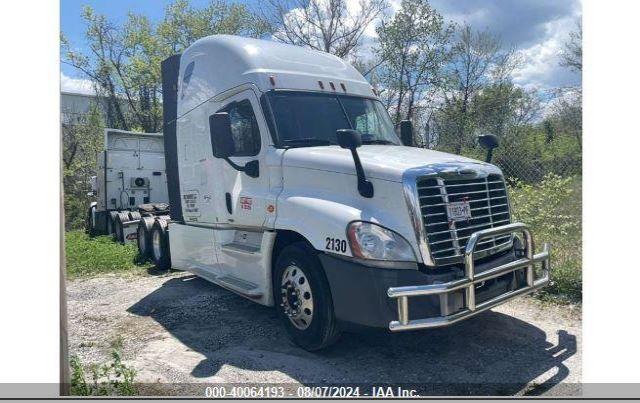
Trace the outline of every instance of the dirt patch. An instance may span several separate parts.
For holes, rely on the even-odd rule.
[[[522,298],[448,328],[393,334],[382,330],[363,333],[345,334],[337,345],[317,353],[309,353],[289,343],[273,309],[256,304],[188,273],[174,273],[169,275],[125,278],[115,276],[69,281],[67,286],[69,315],[70,351],[87,364],[107,361],[111,345],[121,337],[125,362],[138,370],[137,381],[147,386],[146,393],[203,395],[205,383],[285,383],[290,385],[343,384],[418,384],[420,394],[455,395],[483,394],[494,395],[550,394],[571,395],[580,394],[581,366],[581,327],[580,312],[570,307],[544,304],[528,298]]]

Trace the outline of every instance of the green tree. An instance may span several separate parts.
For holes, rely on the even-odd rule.
[[[418,110],[433,98],[442,82],[444,65],[449,60],[450,52],[448,44],[453,34],[453,26],[445,23],[443,18],[436,10],[432,8],[427,0],[403,0],[399,9],[390,21],[384,21],[377,29],[379,40],[375,50],[376,56],[380,62],[376,72],[384,92],[383,97],[392,114],[396,128],[402,119],[415,120]]]
[[[577,143],[580,153],[582,149],[582,89],[580,85],[574,87],[558,89],[556,93],[556,99],[551,109],[551,114],[549,118],[553,123],[559,134],[573,137]],[[577,25],[577,30],[571,33],[569,40],[565,43],[564,50],[561,56],[560,65],[568,68],[573,71],[581,74],[582,70],[582,26],[580,22]]]
[[[570,136],[577,142],[580,152],[582,148],[582,93],[580,89],[570,90],[560,91],[551,108],[551,112],[548,118],[553,124],[556,130],[558,136]]]
[[[458,31],[458,37],[453,46],[451,62],[447,68],[448,74],[445,90],[443,94],[444,99],[443,106],[444,113],[440,113],[439,130],[439,141],[456,154],[460,154],[465,148],[473,146],[474,142],[473,133],[478,129],[478,121],[473,105],[475,97],[491,84],[509,83],[510,75],[517,65],[519,61],[513,49],[504,50],[500,38],[487,31],[474,31],[469,25],[465,25]]]
[[[577,24],[577,29],[570,33],[569,40],[565,43],[563,51],[561,55],[561,60],[560,64],[565,67],[567,67],[574,71],[582,72],[582,24],[579,20]]]
[[[97,105],[91,105],[89,113],[81,118],[62,123],[62,152],[65,219],[65,225],[67,229],[82,228],[85,222],[86,215],[90,200],[88,193],[90,189],[90,177],[95,174],[98,153],[103,149],[103,139],[104,119]]]
[[[131,14],[121,26],[110,21],[103,15],[96,14],[92,8],[86,6],[81,13],[87,28],[85,34],[88,51],[83,52],[74,48],[62,34],[62,61],[78,69],[93,81],[99,95],[106,100],[106,117],[108,126],[128,130],[141,130],[147,132],[156,132],[160,130],[162,120],[160,63],[164,58],[182,51],[197,39],[212,34],[229,34],[259,37],[269,32],[269,25],[243,4],[228,4],[221,0],[214,0],[202,8],[192,7],[187,0],[177,0],[166,8],[164,18],[155,25],[144,15]]]
[[[488,82],[471,98],[465,116],[461,116],[460,104],[445,104],[436,113],[437,134],[441,136],[437,145],[439,149],[463,154],[480,159],[484,158],[485,152],[480,148],[475,140],[477,134],[494,134],[500,139],[500,146],[494,153],[493,162],[502,168],[506,176],[521,178],[527,180],[540,180],[546,171],[545,167],[541,166],[542,148],[546,143],[542,124],[537,123],[542,109],[539,95],[533,90],[526,90],[516,85],[509,79]],[[462,144],[458,136],[461,118],[466,118],[467,130]]]
[[[330,53],[342,58],[354,58],[358,49],[362,43],[362,39],[366,29],[388,8],[387,0],[360,0],[356,2],[345,0],[268,0],[270,6],[265,14],[274,27],[273,37],[279,41]]]
[[[475,115],[477,131],[483,133],[491,133],[502,139],[508,136],[518,136],[520,128],[532,123],[539,117],[541,107],[539,98],[533,90],[528,91],[514,84],[509,80],[487,85],[472,101],[472,108]]]
[[[86,25],[85,39],[87,51],[78,50],[61,34],[61,61],[78,69],[91,80],[104,110],[104,116],[95,106],[83,120],[63,123],[63,154],[66,224],[67,228],[77,228],[83,225],[88,203],[89,180],[95,171],[97,154],[102,148],[104,126],[120,129],[148,132],[157,132],[161,130],[162,120],[160,63],[164,58],[182,51],[199,38],[214,34],[231,34],[258,37],[269,32],[269,25],[244,5],[238,4],[228,4],[220,0],[211,1],[205,7],[195,8],[186,0],[177,0],[166,8],[163,19],[157,23],[152,22],[145,16],[131,13],[123,24],[116,24],[88,7],[83,8],[82,15]]]

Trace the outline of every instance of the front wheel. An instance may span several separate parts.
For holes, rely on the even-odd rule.
[[[337,328],[329,285],[321,265],[314,250],[306,244],[301,242],[284,247],[277,260],[273,279],[274,299],[277,311],[291,340],[296,344],[306,350],[311,351],[319,350],[335,343],[339,335]]]

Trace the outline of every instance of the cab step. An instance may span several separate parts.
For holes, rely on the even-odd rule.
[[[260,245],[254,245],[242,243],[232,242],[233,243],[226,244],[221,247],[224,251],[235,253],[250,254],[255,254],[260,253]]]
[[[226,276],[216,277],[215,282],[220,285],[231,290],[242,294],[248,297],[253,298],[258,298],[262,297],[263,293],[256,284],[231,276],[225,275]]]

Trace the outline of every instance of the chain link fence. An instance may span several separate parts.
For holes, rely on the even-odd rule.
[[[552,258],[553,262],[552,283],[536,295],[541,299],[573,304],[582,301],[582,168],[581,127],[574,123],[554,129],[544,122],[498,136],[500,145],[494,150],[492,163],[502,169],[509,188],[509,195],[513,221],[527,223],[539,242],[547,242],[552,245]],[[416,140],[420,147],[461,155],[484,161],[487,152],[478,145],[475,132],[462,140],[449,130],[449,138],[427,137],[425,142],[418,132]],[[464,144],[459,151],[454,148]]]
[[[539,183],[546,175],[553,174],[562,177],[580,177],[582,172],[582,159],[581,140],[579,136],[562,135],[550,136],[543,132],[530,131],[516,135],[499,138],[500,144],[493,152],[493,157],[491,162],[501,168],[506,179],[512,182],[516,180],[528,183]],[[472,141],[458,153],[464,156],[481,160],[485,160],[486,152],[476,142]],[[457,154],[456,150],[446,145],[439,145],[437,141],[419,141],[422,147],[439,151]]]
[[[542,148],[537,152],[533,153],[529,150],[505,143],[501,150],[496,150],[495,156],[493,162],[502,169],[505,176],[508,180],[517,179],[529,183],[539,183],[546,175],[553,174],[563,177],[576,176],[581,176],[582,166],[581,155],[562,153],[561,150],[554,149],[552,144]]]

